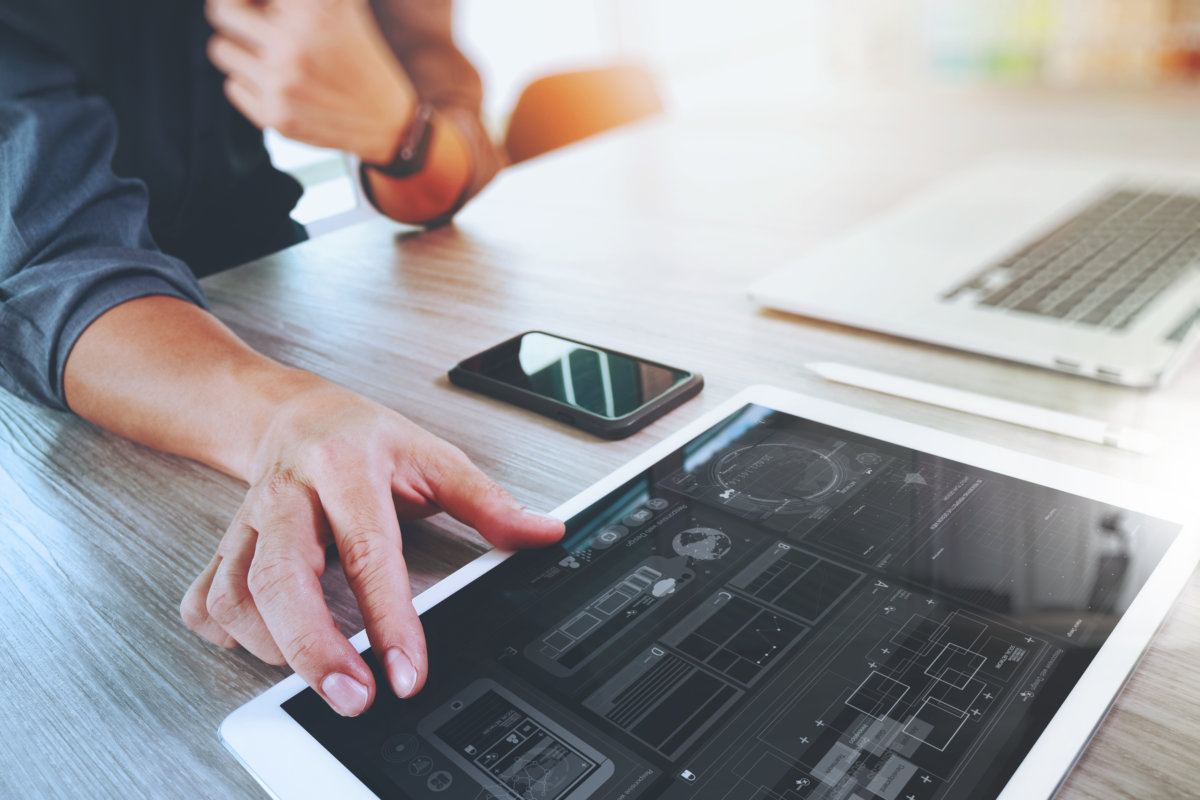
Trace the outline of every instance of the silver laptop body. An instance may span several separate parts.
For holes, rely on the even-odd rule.
[[[771,308],[1131,386],[1148,387],[1160,384],[1200,337],[1200,225],[1200,166],[1020,155],[986,163],[909,200],[900,207],[755,283],[749,292],[756,301]]]

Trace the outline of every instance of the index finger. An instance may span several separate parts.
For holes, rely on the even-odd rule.
[[[561,521],[522,507],[510,494],[484,473],[458,448],[442,443],[440,447],[431,448],[425,455],[421,468],[424,487],[432,502],[458,520],[474,528],[494,545],[504,548],[535,547],[551,544],[561,538],[565,530]]]

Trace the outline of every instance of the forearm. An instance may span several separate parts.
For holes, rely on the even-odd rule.
[[[67,403],[75,413],[106,429],[151,447],[197,460],[249,481],[258,446],[278,407],[289,398],[325,382],[306,372],[285,367],[254,351],[207,311],[178,299],[155,296],[125,302],[102,315],[81,334],[65,363],[64,382]]]

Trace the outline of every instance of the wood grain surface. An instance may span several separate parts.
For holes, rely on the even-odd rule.
[[[1125,389],[762,310],[745,298],[747,284],[933,181],[992,153],[1017,148],[1200,159],[1200,98],[1184,93],[1091,95],[1002,92],[838,97],[773,110],[747,109],[636,126],[512,169],[465,210],[454,227],[418,234],[376,219],[204,281],[214,311],[251,344],[282,361],[314,371],[385,403],[460,446],[522,501],[543,510],[556,506],[669,433],[751,383],[769,383],[1096,470],[1195,494],[1200,443],[1200,355],[1194,355],[1167,389],[1151,392]],[[225,715],[287,674],[240,651],[220,651],[190,633],[179,619],[177,605],[239,506],[245,486],[210,469],[131,444],[78,420],[0,396],[0,797],[256,798],[263,793],[218,742],[215,729]],[[466,356],[528,328],[543,329],[701,371],[708,384],[701,396],[628,440],[608,443],[448,384],[446,369]],[[1200,585],[1194,579],[1059,795],[1063,798],[1168,798],[1200,795],[1200,689],[1193,677],[1200,659]],[[801,367],[813,359],[843,361],[1149,429],[1166,440],[1165,452],[1150,458],[822,382]],[[418,591],[472,558],[485,547],[477,534],[441,517],[406,526],[406,554]],[[348,633],[361,625],[351,597],[335,568],[324,579],[339,622]]]

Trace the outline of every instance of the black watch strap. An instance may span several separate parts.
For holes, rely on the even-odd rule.
[[[392,178],[406,178],[418,173],[424,168],[432,135],[432,116],[435,110],[431,104],[423,102],[418,105],[412,122],[392,161],[388,164],[363,164]]]

